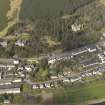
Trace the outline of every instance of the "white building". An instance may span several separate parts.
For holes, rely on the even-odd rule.
[[[11,88],[9,89],[0,89],[0,94],[6,94],[4,93],[10,94],[14,93],[13,94],[21,93],[20,88]]]
[[[0,64],[0,68],[14,68],[16,66],[12,65],[8,65]]]
[[[87,49],[90,53],[93,52],[97,51],[97,46],[95,45],[90,45],[86,47],[88,48]]]
[[[45,83],[45,87],[47,88],[51,88],[50,83]]]
[[[85,48],[80,48],[82,49],[78,49],[72,52],[73,57],[74,56],[87,52],[87,49]]]
[[[25,66],[25,70],[28,72],[31,72],[32,70],[33,69],[29,66]]]
[[[57,62],[55,61],[68,60],[74,57],[75,56],[79,55],[80,54],[86,53],[87,52],[91,53],[97,51],[98,49],[96,44],[93,44],[89,45],[76,49],[69,52],[67,52],[60,54],[54,54],[51,56],[49,56],[48,60],[48,64],[53,64]]]
[[[100,57],[101,63],[101,64],[105,63],[105,54],[98,54],[99,59]]]
[[[51,79],[58,79],[58,77],[56,76],[51,76]]]
[[[70,82],[69,78],[63,78],[63,82],[69,83]]]
[[[52,60],[48,60],[48,64],[54,64],[56,61],[56,59],[50,59]]]
[[[91,73],[86,73],[86,76],[89,77],[89,76],[93,76],[94,75],[90,72]]]
[[[45,88],[43,84],[41,84],[39,85],[40,89],[41,89]]]
[[[10,100],[4,100],[4,102],[2,103],[6,104],[10,104]]]
[[[98,64],[100,62],[96,62],[88,61],[83,63],[83,68],[90,67]]]
[[[33,84],[32,87],[34,89],[39,89],[39,86],[37,84]]]
[[[23,71],[24,68],[20,66],[20,68],[19,66],[17,70],[19,71]]]
[[[101,75],[103,74],[99,71],[93,71],[93,75]]]
[[[16,83],[21,83],[22,81],[22,79],[20,78],[16,79],[15,79],[11,82]]]
[[[7,47],[7,42],[5,41],[1,42],[0,41],[0,45],[3,47]]]
[[[81,31],[82,27],[83,29],[83,24],[76,25],[78,24],[74,23],[71,27],[72,31],[76,32]]]
[[[19,60],[15,60],[13,61],[14,65],[18,65],[19,64]]]
[[[18,41],[15,42],[15,45],[20,47],[24,47],[25,45],[23,41],[18,40]]]
[[[6,94],[4,93],[10,94],[11,93],[16,94],[21,92],[20,88],[21,86],[21,84],[17,82],[11,82],[14,80],[0,80],[0,94]]]
[[[71,78],[71,80],[70,78],[71,82],[75,82],[81,80],[83,78],[80,77],[76,77],[78,78]]]

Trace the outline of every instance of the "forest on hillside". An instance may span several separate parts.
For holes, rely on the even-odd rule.
[[[8,31],[7,36],[14,36],[17,32],[21,37],[21,33],[27,33],[30,35],[29,39],[24,42],[26,42],[24,47],[19,47],[14,45],[14,44],[17,39],[12,39],[14,38],[8,40],[8,49],[6,49],[2,48],[4,52],[0,52],[1,56],[3,56],[7,55],[7,57],[12,57],[13,55],[17,55],[21,57],[32,57],[36,55],[53,53],[58,51],[62,52],[71,50],[89,44],[98,42],[100,39],[101,35],[100,31],[103,26],[104,28],[105,19],[105,15],[104,10],[105,12],[105,7],[101,3],[98,7],[98,3],[94,0],[65,0],[65,4],[63,0],[54,0],[50,3],[45,0],[43,4],[40,0],[24,0],[21,8],[20,15],[20,21],[11,28]],[[76,24],[78,26],[82,26],[79,31],[75,32],[73,31],[72,26]],[[46,6],[50,7],[49,8],[50,15],[46,14],[49,12],[45,9],[47,8]],[[39,12],[39,14],[44,16],[39,16],[36,12],[41,11],[44,13]],[[56,3],[57,6],[52,6]]]

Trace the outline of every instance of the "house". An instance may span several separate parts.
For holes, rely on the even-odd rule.
[[[29,66],[27,65],[26,64],[25,69],[27,72],[31,72],[32,70],[33,69]]]
[[[99,67],[100,68],[96,69],[102,73],[105,72],[105,67]]]
[[[13,94],[11,93],[16,94],[21,92],[20,88],[22,86],[18,84],[13,85],[15,84],[10,84],[6,85],[0,85],[0,94],[4,94],[6,93],[9,94]]]
[[[22,79],[20,78],[16,79],[15,79],[11,82],[14,83],[22,83]]]
[[[10,85],[16,83],[16,84],[21,83],[22,83],[22,82],[21,78],[16,78],[12,79],[1,79],[0,82],[0,86],[5,85]]]
[[[51,79],[58,79],[58,76],[55,76],[51,75]]]
[[[94,66],[98,64],[100,62],[89,60],[82,62],[83,68]]]
[[[52,87],[56,86],[54,84],[54,82],[53,80],[50,84],[51,88]]]
[[[72,58],[72,56],[70,52],[64,52],[66,53],[57,54],[53,54],[53,55],[48,57],[48,64],[54,64],[56,61],[67,60]]]
[[[63,74],[64,76],[68,76],[72,73],[69,71],[64,71]]]
[[[86,73],[84,72],[82,73],[80,73],[80,77],[84,78],[86,75]]]
[[[59,56],[58,54],[54,54],[54,55],[48,57],[48,64],[53,64],[57,61],[59,61],[61,57],[59,53]]]
[[[99,71],[93,71],[93,75],[101,75],[103,74]]]
[[[41,89],[45,88],[43,84],[39,84],[39,88]]]
[[[7,41],[3,39],[0,39],[0,45],[3,47],[7,47]]]
[[[16,46],[23,47],[25,46],[25,42],[20,40],[17,40],[15,43]]]
[[[48,56],[48,64],[53,64],[57,61],[66,60],[68,60],[74,57],[75,56],[80,55],[78,54],[82,54],[86,52],[90,52],[89,53],[97,51],[98,49],[96,44],[90,44],[92,45],[88,45],[77,49],[71,50],[73,51],[66,52],[59,54],[54,54],[50,56]]]
[[[86,75],[87,77],[92,76],[93,76],[93,73],[89,72],[89,74],[87,71]]]
[[[0,81],[0,86],[7,85],[11,85],[12,84],[12,80],[3,79],[1,80]]]
[[[83,47],[72,51],[72,55],[74,56],[87,52],[87,51],[86,47]]]
[[[49,59],[48,62],[48,64],[54,64],[56,61],[56,59]]]
[[[10,67],[8,67],[7,70],[10,71],[13,69]]]
[[[71,15],[65,15],[60,18],[62,19],[70,19]]]
[[[64,76],[60,74],[58,74],[58,78],[63,78]]]
[[[47,88],[51,88],[50,82],[45,82],[45,83],[33,84],[32,88],[35,89],[42,89]]]
[[[9,72],[10,73],[6,72],[4,79],[5,78],[11,79],[15,77],[16,78],[20,77],[19,76],[17,73]]]
[[[63,82],[65,82],[69,83],[70,82],[69,78],[63,78]]]
[[[20,66],[18,66],[17,70],[19,71],[23,71],[24,69],[24,67]]]
[[[7,69],[5,70],[9,71],[16,66],[14,64],[14,59],[1,59],[0,62],[0,69]]]
[[[41,87],[37,84],[33,84],[32,87],[32,89],[39,89]]]
[[[4,42],[0,42],[0,45],[3,47],[7,47],[7,41],[2,41]]]
[[[0,80],[2,77],[2,72],[0,72]]]
[[[98,54],[99,59],[100,57],[101,63],[102,64],[104,64],[105,62],[105,53],[100,54],[102,53]]]
[[[9,64],[5,65],[6,64],[0,64],[0,68],[14,68],[16,66],[12,65],[7,65]]]
[[[25,75],[22,71],[18,71],[19,76],[21,77],[25,77]]]
[[[89,45],[88,44],[87,49],[89,52],[93,52],[97,51],[97,46],[93,44],[94,45]]]
[[[15,60],[13,61],[14,65],[18,65],[19,64],[19,60]]]
[[[81,31],[82,28],[83,30],[83,24],[79,24],[75,23],[71,26],[72,31],[76,32]]]
[[[70,80],[72,83],[78,81],[82,79],[81,77],[72,77]]]
[[[51,86],[49,82],[46,82],[45,85],[46,88],[51,88]]]
[[[6,104],[10,104],[10,100],[9,99],[5,99],[3,103]]]
[[[0,94],[8,93],[6,94],[15,93],[13,94],[18,93],[22,92],[20,91],[21,83],[20,81],[15,81],[18,79],[14,80],[10,79],[9,80],[7,79],[4,79],[0,80]]]

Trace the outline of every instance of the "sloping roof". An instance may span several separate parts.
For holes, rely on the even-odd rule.
[[[9,64],[7,65],[12,64],[13,64],[14,59],[6,59],[2,58],[4,59],[0,59],[0,64],[5,64],[3,65]]]
[[[20,85],[18,84],[14,84],[16,85],[12,84],[10,85],[2,85],[1,84],[0,89],[7,89],[16,88],[20,88]]]
[[[96,65],[98,62],[93,60],[88,60],[82,63],[84,67],[87,67]]]

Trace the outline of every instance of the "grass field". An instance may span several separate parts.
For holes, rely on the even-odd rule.
[[[54,96],[57,103],[62,103],[60,104],[66,103],[68,103],[64,105],[78,105],[82,103],[87,102],[91,100],[94,100],[101,99],[105,98],[105,81],[96,81],[92,83],[91,83],[84,85],[86,84],[79,85],[81,84],[76,85],[72,87],[68,87],[65,89],[66,88],[58,89],[55,91],[54,92]]]
[[[9,9],[9,0],[0,0],[0,30],[4,28],[6,26],[8,21],[7,16],[6,16]]]
[[[72,86],[68,86],[68,85],[64,88],[48,89],[42,90],[49,94],[50,93],[52,93],[54,96],[53,101],[54,99],[54,105],[86,105],[91,102],[96,102],[98,99],[98,101],[103,100],[105,99],[105,81],[103,80],[97,80],[99,81],[90,82],[92,83],[80,84],[76,84]],[[36,95],[42,93],[41,90],[30,90],[29,92],[29,87],[27,88],[25,88],[24,92],[27,94],[29,94],[33,96],[38,96]],[[15,98],[14,103],[24,103],[25,100],[24,99],[22,95],[20,94],[21,95],[16,95]],[[43,105],[45,104],[41,104],[39,105]],[[31,103],[29,104],[31,105]],[[53,105],[52,103],[51,105]]]
[[[52,98],[53,102],[52,100],[53,103],[50,105],[88,105],[86,104],[93,102],[97,102],[98,100],[98,102],[102,100],[105,101],[105,80],[95,80],[93,81],[92,81],[88,83],[80,84],[82,83],[77,83],[71,86],[68,86],[68,85],[63,88],[64,87],[54,89],[50,89],[38,90],[31,90],[31,89],[28,85],[24,85],[24,92],[22,93],[27,94],[32,96],[36,96],[34,97],[38,96],[39,93],[41,96],[43,90],[46,94],[48,93],[49,95],[49,93],[53,94],[53,100]],[[17,103],[21,103],[19,104],[26,105],[27,102],[23,103],[25,104],[21,104],[25,101],[27,100],[25,99],[24,98],[22,94],[17,94],[19,95],[15,95],[14,104]],[[40,105],[47,105],[42,103],[41,103]]]
[[[24,18],[22,19],[27,18],[33,19],[37,17],[43,18],[41,17],[45,16],[43,17],[48,16],[56,16],[57,14],[57,17],[60,13],[61,12],[65,13],[63,14],[68,14],[72,12],[74,12],[72,11],[84,5],[89,3],[90,2],[95,1],[93,0],[23,0],[22,6],[20,14],[20,17]]]

